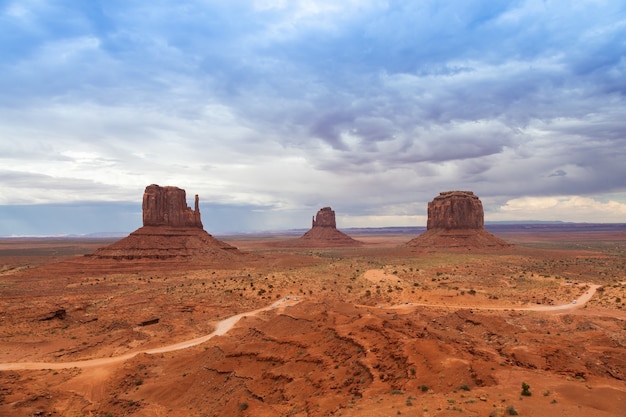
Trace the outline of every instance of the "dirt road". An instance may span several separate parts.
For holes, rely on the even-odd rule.
[[[187,348],[201,344],[216,336],[224,335],[235,326],[242,317],[253,316],[261,312],[274,309],[281,310],[286,307],[290,307],[300,302],[300,299],[293,299],[289,296],[281,300],[263,308],[252,311],[241,313],[222,320],[216,323],[216,329],[210,334],[197,338],[162,347],[133,352],[119,356],[78,361],[68,362],[30,362],[0,363],[0,371],[7,370],[59,369],[76,368],[91,368],[123,362],[141,353],[152,354],[164,353]]]
[[[297,304],[300,300],[287,297],[269,306],[256,310],[235,315],[216,323],[216,329],[210,334],[197,338],[161,347],[134,352],[119,356],[71,362],[32,362],[0,363],[0,370],[51,369],[82,368],[91,368],[123,362],[141,353],[152,354],[164,353],[187,348],[201,344],[216,336],[223,335],[233,328],[242,317],[255,315],[260,312],[272,309],[281,309]],[[470,307],[475,310],[497,310],[540,311],[544,312],[557,311],[564,311],[581,308],[592,298],[600,286],[595,284],[586,284],[590,288],[574,302],[566,304],[554,306],[503,307]],[[395,306],[383,307],[389,309],[405,309],[413,307],[422,306],[441,308],[471,308],[467,306],[438,305],[419,303],[409,303]],[[370,306],[360,306],[362,307],[373,308]]]
[[[470,308],[473,310],[503,310],[551,312],[558,311],[566,311],[581,308],[591,299],[596,292],[597,288],[601,287],[600,285],[592,284],[582,284],[589,286],[589,289],[577,299],[570,303],[554,306],[532,305],[524,307],[493,307],[489,306],[479,307],[473,307],[466,305],[451,305],[447,304],[443,305],[439,304],[417,303],[409,303],[384,307],[379,305],[379,308],[396,309],[404,309],[414,307],[428,307],[454,309],[466,309]],[[368,306],[360,306],[363,307],[370,307]]]

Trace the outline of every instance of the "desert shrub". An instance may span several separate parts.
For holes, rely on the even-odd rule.
[[[238,404],[238,409],[242,411],[249,409],[248,408],[248,404],[247,402],[243,402]]]
[[[521,395],[524,396],[531,396],[532,394],[530,391],[530,387],[527,383],[523,382],[522,383],[522,390]]]
[[[509,405],[506,409],[507,414],[511,416],[515,416],[519,414],[513,405]]]

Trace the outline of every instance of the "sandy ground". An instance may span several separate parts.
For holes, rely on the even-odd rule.
[[[612,236],[539,237],[510,235],[506,239],[519,244],[512,249],[494,252],[460,251],[445,253],[412,250],[402,246],[406,236],[358,236],[366,244],[357,248],[283,248],[267,244],[281,238],[250,238],[227,241],[253,255],[229,264],[144,263],[140,265],[86,262],[79,254],[94,251],[93,242],[0,242],[0,415],[266,416],[370,416],[407,415],[418,416],[507,416],[513,409],[521,415],[619,416],[626,407],[626,272],[624,265],[626,242]],[[529,383],[532,396],[521,396],[521,382]]]
[[[298,303],[300,299],[286,298],[267,307],[248,312],[240,313],[217,322],[214,331],[207,335],[173,344],[118,356],[81,361],[61,362],[26,362],[0,363],[0,370],[53,369],[82,368],[97,367],[114,364],[125,361],[139,354],[143,353],[151,355],[189,348],[206,342],[215,336],[220,336],[225,334],[235,326],[241,318],[254,316],[260,312],[275,309],[281,311]],[[577,299],[575,303],[552,306],[535,306],[515,308],[507,308],[507,310],[538,311],[565,311],[583,308],[588,301],[593,297],[599,285],[591,284],[588,291]],[[384,307],[388,309],[405,309],[417,306],[426,307],[438,307],[438,305],[411,303]],[[369,280],[372,276],[379,277],[381,271],[369,270],[364,274]],[[485,307],[479,307],[474,310],[496,310],[505,308]],[[446,306],[450,308],[464,308],[461,306]]]
[[[216,336],[220,336],[225,334],[237,324],[241,318],[254,316],[263,311],[271,310],[281,311],[298,303],[295,299],[283,299],[267,307],[247,312],[237,314],[222,320],[215,324],[215,330],[207,335],[184,341],[155,348],[133,352],[124,355],[80,361],[60,362],[26,362],[0,363],[0,371],[7,370],[50,369],[87,368],[102,367],[119,363],[130,359],[139,354],[148,354],[152,355],[184,349],[204,343]]]

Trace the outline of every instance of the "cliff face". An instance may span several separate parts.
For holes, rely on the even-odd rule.
[[[512,246],[484,229],[484,212],[480,199],[470,191],[443,191],[428,204],[428,210],[427,231],[421,235],[411,240],[406,245],[429,250],[448,249],[459,250],[486,249],[500,249]]]
[[[470,191],[450,191],[442,192],[428,204],[428,215],[427,230],[434,229],[484,229],[484,212],[480,199]]]
[[[167,226],[172,227],[203,228],[200,215],[199,206],[199,198],[197,194],[195,197],[195,209],[193,210],[187,206],[185,190],[175,187],[169,186],[163,187],[153,184],[146,187],[143,197],[142,209],[143,213],[143,226]]]
[[[329,207],[324,207],[318,211],[316,215],[312,221],[312,228],[319,227],[330,227],[336,229],[336,225],[335,212]]]
[[[187,206],[185,190],[171,186],[161,187],[153,184],[146,187],[143,197],[143,226],[132,233],[128,237],[96,251],[90,257],[102,260],[143,260],[147,261],[162,260],[192,260],[200,264],[205,263],[213,263],[228,262],[241,256],[240,252],[234,247],[213,237],[204,230],[200,216],[198,195],[195,196],[195,210]]]

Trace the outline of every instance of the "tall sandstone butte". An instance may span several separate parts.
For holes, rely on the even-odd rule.
[[[142,209],[144,226],[159,226],[180,227],[203,228],[199,207],[199,197],[195,194],[195,210],[187,206],[185,190],[177,187],[169,186],[161,187],[155,184],[146,187],[143,197]]]
[[[329,207],[324,207],[317,212],[316,216],[313,217],[312,222],[312,228],[319,227],[327,227],[336,228],[336,223],[335,212]]]
[[[289,241],[283,245],[288,246],[319,247],[340,246],[357,246],[363,243],[350,237],[336,228],[336,224],[335,211],[328,207],[322,207],[312,219],[312,227],[304,235],[297,239]]]
[[[481,201],[472,191],[448,191],[442,192],[428,204],[428,213],[427,230],[434,229],[484,229],[484,213]]]
[[[163,187],[153,184],[146,187],[143,197],[142,208],[143,226],[133,232],[127,237],[108,246],[99,249],[90,256],[97,259],[128,260],[192,260],[200,264],[205,263],[211,264],[231,261],[242,254],[234,247],[213,237],[203,229],[199,207],[199,196],[195,195],[195,210],[188,207],[186,200],[186,191],[180,188],[171,186]]]
[[[426,249],[481,249],[485,248],[496,249],[505,248],[511,245],[490,233],[484,230],[484,211],[480,199],[470,191],[443,191],[428,204],[428,210],[427,231],[409,242],[406,245]]]

